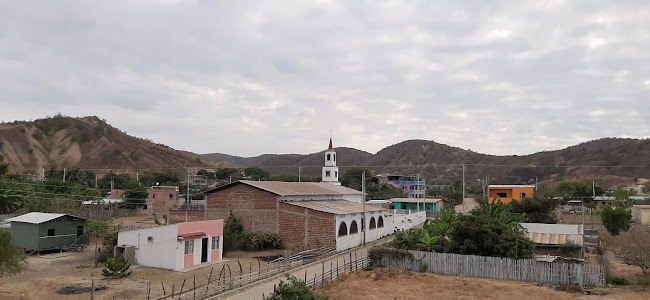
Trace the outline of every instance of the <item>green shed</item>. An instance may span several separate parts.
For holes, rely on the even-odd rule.
[[[23,249],[36,251],[58,249],[68,249],[86,246],[89,240],[85,230],[86,226],[86,219],[66,214],[32,212],[23,215],[8,219],[10,223],[10,230],[15,246]]]

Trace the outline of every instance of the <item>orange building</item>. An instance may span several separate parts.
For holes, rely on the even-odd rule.
[[[514,200],[520,200],[524,198],[529,198],[533,197],[535,189],[535,185],[488,185],[488,197],[491,203],[497,199],[506,204],[511,202]]]

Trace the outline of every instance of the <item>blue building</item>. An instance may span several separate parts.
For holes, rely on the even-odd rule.
[[[403,175],[394,175],[388,174],[384,176],[378,174],[377,177],[379,179],[379,183],[389,184],[398,188],[403,189],[409,198],[424,198],[426,190],[426,182],[422,179],[418,180],[418,176],[413,175],[409,176]]]

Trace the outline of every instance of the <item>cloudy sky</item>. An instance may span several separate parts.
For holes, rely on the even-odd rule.
[[[387,146],[409,139],[427,139],[488,154],[523,154],[555,149],[602,137],[650,138],[650,1],[215,1],[0,1],[0,121],[36,119],[60,113],[70,116],[96,115],[132,135],[198,153],[218,152],[249,157],[264,153],[311,153],[325,149],[332,129],[335,146],[353,147],[373,153]]]

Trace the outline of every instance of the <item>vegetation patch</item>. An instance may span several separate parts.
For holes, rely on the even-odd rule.
[[[611,276],[607,276],[606,280],[607,284],[618,285],[630,285],[631,283],[629,280],[623,277]]]
[[[73,285],[71,286],[66,286],[57,291],[58,294],[65,295],[76,295],[91,292],[92,288],[90,287],[84,287],[80,285]],[[105,286],[97,286],[99,287],[95,287],[95,291],[105,290],[108,288]]]
[[[243,226],[238,218],[234,217],[231,211],[224,225],[224,252],[239,250],[252,251],[274,249],[283,249],[283,243],[281,238],[278,234],[258,233],[243,233]]]
[[[286,275],[286,282],[282,280],[280,282],[272,294],[263,298],[265,300],[291,300],[295,299],[308,300],[327,300],[330,298],[327,296],[322,296],[317,294],[304,282],[302,282],[295,277],[290,275]]]

